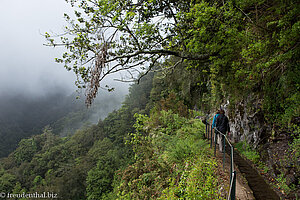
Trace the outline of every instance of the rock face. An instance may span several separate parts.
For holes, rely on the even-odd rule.
[[[231,102],[227,101],[223,106],[226,113],[229,116],[231,133],[233,134],[233,138],[235,142],[241,141],[245,141],[250,144],[255,148],[262,142],[266,142],[266,141],[270,135],[271,131],[270,127],[265,124],[263,112],[261,107],[262,105],[262,101],[260,98],[249,95],[247,99],[244,100],[233,106],[229,104]]]
[[[289,187],[293,188],[297,187],[294,191],[289,194],[284,193],[283,189],[277,189],[277,193],[281,195],[285,199],[294,199],[296,193],[300,193],[300,188],[297,184],[300,178],[299,167],[296,167],[300,161],[295,158],[293,149],[290,149],[290,143],[293,141],[291,135],[284,127],[280,127],[273,125],[265,119],[262,104],[263,99],[253,95],[249,95],[247,98],[233,105],[233,103],[228,100],[222,105],[230,121],[230,127],[232,135],[232,141],[236,142],[245,141],[258,151],[260,155],[260,161],[262,161],[267,169],[267,173],[263,173],[264,178],[276,185],[280,185],[284,187]]]

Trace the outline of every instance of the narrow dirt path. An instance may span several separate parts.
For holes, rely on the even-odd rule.
[[[236,200],[255,200],[253,193],[248,184],[246,180],[241,173],[237,167],[235,167],[237,176],[236,183]],[[225,175],[229,177],[230,175],[230,158],[226,153],[225,164]],[[219,164],[220,162],[222,167],[223,154],[221,154],[217,149],[216,154],[216,156],[219,161]]]
[[[269,185],[265,181],[261,175],[254,169],[253,169],[251,165],[238,154],[238,152],[234,151],[234,162],[237,175],[236,190],[236,199],[241,200],[250,200],[254,199],[259,200],[280,200],[280,198],[275,191],[273,191]],[[230,151],[229,146],[230,145],[226,144],[225,165],[225,174],[230,174]],[[223,154],[219,152],[218,144],[217,146],[216,155],[219,160],[223,160]],[[211,136],[208,136],[208,140],[209,138]],[[213,147],[214,149],[214,144]]]
[[[234,162],[237,175],[236,190],[236,199],[241,200],[250,200],[254,199],[259,200],[280,200],[280,197],[271,188],[265,181],[257,171],[245,160],[234,150]],[[230,151],[227,144],[226,146],[225,167],[226,174],[229,174],[230,170]],[[217,147],[217,157],[223,160],[223,154],[219,152]]]
[[[241,174],[239,173],[237,173],[237,176],[240,177],[240,178],[237,179],[236,186],[236,199],[239,200],[253,200],[255,199],[253,195],[252,191],[249,187],[247,183],[246,183],[242,180],[241,180]]]

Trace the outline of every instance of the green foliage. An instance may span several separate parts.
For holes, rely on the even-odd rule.
[[[299,129],[299,72],[299,5],[295,0],[281,1],[250,0],[224,1],[162,1],[152,0],[142,1],[135,4],[131,1],[123,0],[119,1],[111,0],[89,1],[68,0],[72,6],[77,6],[74,21],[66,14],[65,18],[71,24],[65,29],[71,35],[59,38],[67,50],[57,62],[64,63],[67,70],[73,70],[78,76],[77,84],[80,88],[89,85],[90,99],[95,96],[103,78],[111,73],[127,70],[137,69],[143,71],[139,85],[134,84],[120,109],[110,114],[96,125],[85,127],[71,136],[59,138],[49,132],[21,141],[17,150],[8,157],[1,161],[0,187],[8,191],[34,191],[56,191],[65,199],[223,199],[219,192],[220,186],[216,163],[202,138],[205,127],[198,119],[189,119],[192,114],[188,109],[197,105],[204,112],[230,99],[229,106],[234,111],[235,105],[251,96],[262,100],[259,110],[262,114],[262,120],[270,125],[279,125],[297,133]],[[243,155],[267,171],[268,169],[260,160],[260,155],[246,143],[240,143],[236,146]],[[291,145],[289,162],[298,170],[299,137]],[[62,130],[61,124],[73,124],[68,122],[86,118],[75,113],[67,118],[61,120],[56,127],[56,131]],[[56,46],[55,40],[47,32],[45,36],[51,46]],[[160,71],[154,75],[148,71],[153,69]],[[287,181],[280,175],[278,181]],[[249,112],[253,108],[249,102]],[[282,188],[288,190],[283,182]]]
[[[288,126],[291,127],[295,126],[294,118],[299,117],[299,75],[300,71],[299,64],[299,45],[297,44],[299,40],[299,16],[295,13],[299,13],[299,4],[294,0],[286,2],[274,1],[270,4],[263,1],[244,1],[226,2],[222,4],[217,1],[210,2],[206,1],[198,2],[192,6],[188,12],[182,13],[181,19],[182,23],[182,28],[186,36],[186,41],[190,51],[199,53],[208,52],[212,53],[217,52],[217,56],[211,56],[209,65],[198,62],[192,62],[188,64],[190,69],[196,68],[200,81],[198,85],[200,95],[201,107],[207,103],[218,108],[218,104],[224,103],[224,99],[229,99],[233,109],[236,103],[245,100],[251,95],[256,95],[262,99],[262,109],[265,115],[266,121],[277,124],[284,127]],[[207,86],[201,88],[201,81]],[[185,26],[188,21],[189,26]],[[190,75],[188,77],[194,77]]]
[[[190,158],[194,158],[195,157],[197,153],[201,152],[201,153],[205,154],[207,150],[207,144],[204,140],[200,140],[196,137],[191,136],[181,137],[171,137],[167,144],[166,149],[162,157],[167,160],[171,163],[175,163],[177,162],[182,163],[186,160]],[[189,133],[184,130],[184,134]]]
[[[187,107],[184,103],[174,92],[170,92],[170,94],[166,97],[168,98],[163,98],[158,102],[153,110],[153,112],[156,112],[158,110],[172,111],[182,117],[187,117],[189,113],[188,114],[188,109]]]
[[[70,3],[78,8],[75,12],[75,20],[65,13],[65,18],[69,25],[65,27],[67,34],[57,39],[48,33],[44,33],[49,46],[63,45],[68,50],[61,57],[56,59],[56,62],[64,63],[66,69],[74,71],[78,78],[76,83],[78,87],[83,88],[88,87],[88,97],[94,98],[99,88],[99,81],[102,81],[107,75],[125,70],[133,71],[135,69],[140,69],[143,71],[153,68],[155,64],[163,57],[174,55],[186,59],[196,59],[207,60],[208,56],[189,55],[189,52],[182,52],[185,48],[182,37],[178,37],[181,30],[178,23],[178,13],[189,9],[189,1],[157,1],[149,0],[135,4],[131,1],[127,0],[118,1],[110,0],[103,0],[95,2],[88,0],[81,1],[75,0],[71,0]],[[107,85],[108,90],[112,89]]]
[[[297,126],[293,119],[299,117],[299,54],[299,3],[294,0],[282,1],[276,0],[271,2],[264,0],[257,1],[249,0],[227,1],[167,1],[163,0],[157,1],[149,0],[136,4],[126,0],[120,1],[101,0],[94,3],[88,0],[82,1],[70,0],[71,5],[79,7],[75,12],[75,20],[65,15],[66,20],[71,24],[65,28],[70,35],[59,38],[68,51],[57,62],[64,63],[66,68],[75,72],[78,76],[78,85],[85,85],[89,82],[89,92],[96,94],[99,83],[106,75],[123,70],[129,70],[139,68],[146,73],[156,67],[162,69],[154,83],[162,84],[163,89],[158,87],[151,93],[154,100],[160,101],[162,94],[165,98],[173,89],[190,107],[196,105],[207,110],[211,107],[217,108],[220,104],[229,99],[232,109],[239,102],[247,99],[249,95],[256,96],[263,100],[261,106],[266,120],[271,124],[277,124],[290,127]],[[51,46],[56,46],[55,39],[46,32],[45,36]],[[100,65],[101,70],[97,77],[93,75]],[[95,61],[99,58],[104,58],[102,64]],[[158,61],[164,61],[163,65],[154,65]],[[107,67],[112,61],[113,67]],[[90,61],[95,64],[89,65]]]
[[[105,199],[105,196],[111,192],[113,188],[113,182],[115,173],[119,168],[127,163],[126,159],[130,158],[130,154],[125,156],[124,153],[127,153],[124,148],[120,148],[114,145],[108,138],[104,138],[101,142],[99,139],[98,143],[93,146],[88,154],[92,154],[97,161],[96,167],[92,168],[88,173],[86,182],[87,184],[86,190],[88,199],[93,200],[101,199]]]
[[[120,178],[118,187],[118,199],[176,199],[180,197],[187,198],[193,198],[200,197],[209,198],[209,196],[216,198],[221,197],[218,191],[219,187],[218,178],[215,173],[216,165],[214,159],[210,157],[211,153],[207,143],[202,139],[205,126],[200,120],[181,117],[170,110],[160,110],[162,111],[153,110],[149,118],[138,114],[136,124],[137,133],[131,134],[131,139],[130,144],[134,147],[136,160],[134,164],[130,165],[125,169],[120,172]]]
[[[243,141],[244,142],[240,142],[236,144],[235,145],[235,146],[240,153],[248,159],[257,164],[260,160],[260,156],[258,152],[252,149],[250,145],[247,142]]]
[[[266,173],[270,170],[268,166],[261,160],[261,156],[260,156],[259,152],[252,148],[247,142],[243,141],[241,142],[239,142],[234,145],[235,147],[239,152],[239,153],[247,159],[253,162],[258,168],[261,172],[265,174]]]
[[[0,171],[0,190],[7,193],[7,192],[11,192],[14,188],[15,183],[16,179],[17,178],[13,175],[9,173],[6,173],[6,172],[1,166]]]
[[[287,152],[281,160],[280,158],[280,162],[283,167],[280,169],[280,173],[276,178],[275,187],[279,189],[285,194],[289,194],[292,192],[297,192],[297,185],[299,185],[299,178],[300,168],[299,163],[300,155],[299,150],[300,152],[300,136],[298,135],[294,137],[293,142],[290,143]],[[286,175],[290,174],[289,168],[290,169],[292,169],[292,177],[293,175],[295,179],[294,181],[288,180],[286,179],[288,179]]]
[[[14,188],[11,193],[14,194],[21,194],[25,193],[26,195],[26,189],[22,188],[21,184],[19,183],[21,182],[17,182]],[[17,198],[20,200],[26,200],[26,198]]]
[[[106,162],[110,160],[103,161],[98,163],[97,167],[89,171],[87,178],[87,185],[88,183],[87,189],[86,187],[88,199],[94,200],[99,199],[108,191],[112,190],[111,184],[112,184],[113,177],[115,170],[116,169],[112,168],[108,167],[111,165],[113,166],[117,166],[116,165],[112,165],[112,163],[108,162]],[[105,164],[101,166],[100,164]]]
[[[4,139],[0,141],[0,157],[8,156],[12,151],[16,149],[18,144],[22,139],[31,137],[31,136],[43,133],[43,128],[47,125],[57,120],[68,113],[72,109],[76,109],[76,103],[72,102],[70,98],[66,96],[58,93],[60,91],[56,91],[57,93],[53,94],[49,94],[44,97],[40,97],[32,98],[28,96],[24,95],[19,96],[15,95],[10,96],[2,97],[0,101],[0,126],[1,128],[0,133],[0,137]]]
[[[299,116],[299,45],[299,3],[294,0],[282,1],[276,0],[271,2],[264,0],[257,1],[249,0],[227,1],[181,1],[149,0],[135,4],[127,0],[119,1],[101,0],[94,3],[89,0],[82,1],[70,0],[71,5],[79,7],[75,12],[75,19],[65,16],[70,25],[66,27],[68,36],[59,38],[68,51],[56,62],[64,63],[66,68],[75,72],[78,76],[78,85],[85,85],[90,82],[88,91],[95,95],[103,78],[111,73],[139,68],[146,73],[156,67],[163,69],[155,82],[167,86],[163,89],[158,88],[151,93],[156,101],[161,99],[158,95],[168,95],[171,90],[165,89],[170,87],[190,106],[196,105],[207,110],[212,106],[216,108],[225,100],[229,99],[232,109],[239,102],[246,99],[250,95],[259,97],[262,101],[262,111],[267,122],[291,127],[295,126],[294,119]],[[45,36],[51,46],[58,45],[53,38],[47,32]],[[153,65],[159,61],[163,61],[164,65]],[[107,67],[110,63],[114,63],[112,67]],[[92,74],[100,71],[99,75]],[[103,62],[94,62],[98,60]]]
[[[82,99],[75,99],[76,94],[69,95],[61,94],[63,91],[55,91],[55,94],[50,94],[40,97],[32,98],[28,96],[9,96],[1,98],[0,103],[0,128],[1,126],[0,136],[4,139],[0,141],[0,157],[6,156],[18,147],[17,146],[21,139],[28,138],[35,135],[42,134],[45,126],[52,130],[52,133],[57,135],[64,136],[74,134],[76,130],[88,125],[98,123],[99,119],[104,119],[108,113],[120,107],[124,97],[122,94],[110,94],[104,93],[95,100],[93,106],[87,109]],[[30,116],[26,114],[31,113]]]
[[[300,171],[300,166],[297,164],[300,158],[300,135],[296,136],[290,146],[290,153],[293,163],[299,173]]]
[[[118,169],[123,168],[133,159],[133,152],[130,146],[124,145],[127,133],[133,131],[134,113],[140,112],[145,113],[147,112],[146,106],[150,93],[153,74],[149,74],[142,79],[140,85],[134,84],[120,110],[111,113],[102,121],[95,125],[86,126],[66,137],[61,137],[52,133],[52,129],[48,126],[44,129],[44,134],[34,136],[28,139],[25,139],[20,142],[19,147],[8,157],[1,160],[0,183],[0,187],[1,191],[9,192],[14,191],[17,193],[25,191],[29,193],[49,191],[59,194],[59,197],[67,200],[96,199],[111,199],[117,196],[113,193],[114,185],[115,173]],[[61,129],[55,129],[56,131],[64,129],[62,125]],[[145,97],[139,100],[139,96]],[[67,122],[62,124],[68,125]]]
[[[179,129],[180,128],[184,125],[185,121],[185,119],[178,114],[174,114],[172,110],[167,110],[169,111],[162,110],[157,116],[155,113],[152,115],[152,119],[157,120],[159,121],[152,121],[152,127],[157,126],[161,129],[161,132],[167,134],[167,135],[171,135],[174,134],[175,130]]]
[[[35,141],[33,140],[35,139],[22,139],[17,150],[14,152],[14,156],[18,164],[22,164],[20,163],[27,161],[31,161],[31,160],[36,152],[37,152],[37,146]]]
[[[217,165],[215,161],[206,157],[203,155],[194,160],[195,163],[189,163],[191,162],[186,163],[186,166],[179,181],[174,178],[168,188],[164,190],[162,195],[159,199],[225,199],[224,197],[222,198],[218,191],[219,187],[219,181],[216,176]]]
[[[283,190],[285,194],[289,194],[292,190],[286,183],[286,179],[284,175],[285,174],[280,174],[276,179],[277,184],[276,182],[276,184],[277,188],[281,190],[282,192]],[[294,187],[293,189],[295,189]]]

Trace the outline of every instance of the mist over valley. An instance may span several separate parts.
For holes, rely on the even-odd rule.
[[[119,91],[119,93],[110,93],[106,91],[100,91],[102,92],[91,107],[87,108],[85,104],[85,96],[74,91],[71,95],[65,89],[57,89],[41,96],[27,96],[25,93],[17,94],[2,95],[0,99],[0,135],[1,139],[0,144],[0,157],[7,156],[10,152],[16,148],[18,143],[21,139],[42,133],[45,127],[52,129],[53,133],[61,136],[72,135],[78,129],[85,125],[97,124],[99,120],[103,120],[107,115],[109,113],[119,108],[126,94],[126,90]],[[77,96],[81,95],[79,99]]]

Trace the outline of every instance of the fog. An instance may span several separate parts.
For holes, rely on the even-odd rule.
[[[4,95],[11,95],[20,93],[32,96],[43,96],[54,91],[61,90],[69,94],[77,90],[74,83],[76,78],[74,74],[65,70],[62,64],[58,64],[54,62],[55,57],[59,57],[65,48],[57,48],[47,47],[43,45],[46,41],[42,34],[46,32],[63,33],[63,27],[67,25],[63,17],[64,13],[73,14],[73,8],[63,0],[0,0],[0,17],[1,21],[0,42],[0,98]],[[128,85],[114,83],[117,90],[127,90]]]
[[[65,71],[62,66],[55,63],[54,58],[60,55],[63,49],[58,49],[48,48],[44,46],[45,40],[41,34],[50,30],[61,32],[64,24],[63,15],[64,12],[71,12],[69,6],[62,0],[29,0],[25,1],[21,0],[1,0],[0,15],[1,22],[0,43],[0,95],[4,95],[18,93],[25,93],[31,95],[41,95],[57,88],[70,90],[74,89],[74,75]]]
[[[81,127],[73,125],[79,120],[80,113],[76,115],[76,112],[85,112],[80,110],[83,105],[84,95],[80,100],[76,100],[76,95],[81,95],[84,91],[75,95],[76,89],[75,82],[76,78],[75,74],[66,70],[62,64],[55,63],[55,58],[60,56],[66,50],[62,47],[54,48],[45,46],[46,41],[43,35],[45,32],[54,33],[62,33],[67,24],[63,17],[65,12],[72,15],[74,9],[63,0],[0,0],[0,91],[0,157],[5,156],[14,149],[20,140],[35,134],[39,134],[46,125],[51,125],[59,122],[74,127]],[[102,107],[92,106],[87,116],[91,116],[88,122],[97,123],[98,119],[103,119],[108,113],[120,107],[121,103],[128,91],[128,84],[112,82],[113,77],[101,85],[107,84],[115,88],[115,92],[111,94],[104,90],[99,90],[97,102],[101,102]],[[73,119],[72,124],[68,124],[66,120],[60,119],[63,117]],[[67,128],[53,125],[59,131]]]

